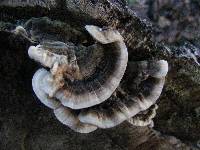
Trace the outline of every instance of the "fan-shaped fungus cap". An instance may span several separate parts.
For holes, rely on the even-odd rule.
[[[115,96],[111,96],[118,86],[123,76],[126,69],[128,58],[128,54],[127,49],[119,32],[109,29],[104,29],[94,26],[87,26],[85,28],[98,43],[95,44],[86,48],[83,46],[75,46],[69,43],[66,44],[61,42],[47,42],[37,46],[31,46],[28,51],[30,57],[44,66],[51,69],[49,71],[42,69],[38,70],[35,74],[32,81],[33,89],[40,101],[54,110],[54,114],[59,121],[68,126],[74,131],[82,133],[88,133],[97,129],[97,127],[102,128],[109,128],[117,125],[126,120],[128,120],[136,125],[145,125],[153,121],[150,120],[155,116],[155,111],[147,115],[147,120],[141,120],[141,118],[136,116],[153,105],[159,97],[162,91],[164,85],[165,77],[168,71],[168,64],[165,60],[155,61],[143,61],[130,63],[129,67],[131,67],[133,71],[130,73],[136,76],[136,80],[140,83],[134,94],[132,96],[128,95],[116,100]],[[88,57],[81,57],[78,48],[81,48],[80,51],[88,51],[94,56],[86,55]],[[104,101],[110,97],[110,100]],[[132,120],[129,118],[133,117]]]
[[[62,42],[54,42],[50,43],[48,42],[44,42],[44,44],[36,46],[31,46],[28,51],[29,57],[33,59],[37,62],[41,63],[42,65],[51,69],[55,66],[54,65],[67,65],[71,67],[75,67],[77,65],[76,63],[76,59],[75,52],[72,50],[67,48],[69,46]],[[58,54],[54,53],[54,49],[58,51],[60,50],[61,52],[59,53],[63,53],[62,52],[65,54]]]
[[[42,84],[43,78],[44,78],[49,75],[50,75],[50,73],[44,69],[39,69],[34,75],[32,80],[32,84],[33,90],[38,98],[43,104],[52,109],[54,109],[58,108],[61,104],[61,103],[53,98],[51,98],[47,95],[49,94],[46,94],[42,88],[41,82]]]
[[[53,44],[47,48],[45,45],[31,46],[28,52],[30,57],[36,61],[41,63],[43,66],[51,68],[51,71],[53,75],[50,80],[46,80],[44,83],[48,85],[46,89],[44,87],[44,91],[49,94],[50,97],[55,97],[60,100],[63,105],[69,107],[73,109],[78,109],[90,107],[103,102],[104,101],[109,98],[118,86],[124,74],[127,64],[128,58],[128,54],[127,49],[119,32],[109,29],[102,29],[98,27],[94,26],[86,26],[87,31],[98,41],[101,43],[104,48],[103,50],[106,55],[109,55],[107,62],[101,63],[106,66],[98,66],[93,74],[89,77],[82,79],[81,74],[79,67],[76,62],[76,58],[74,52],[66,53],[64,55],[60,55],[56,54],[49,49],[57,47],[59,49],[63,49],[69,51],[66,45],[59,43]],[[75,79],[73,80],[68,80],[70,77]],[[65,76],[69,74],[72,76]]]
[[[32,83],[33,89],[36,94],[36,95],[41,102],[48,107],[54,110],[54,113],[57,119],[62,123],[66,125],[76,132],[84,133],[88,133],[93,131],[97,129],[97,127],[95,126],[83,123],[80,122],[76,113],[75,110],[72,110],[61,105],[60,101],[59,101],[54,98],[49,97],[42,88],[46,88],[43,85],[45,81],[44,78],[46,78],[49,76],[51,76],[50,72],[44,69],[39,69],[34,75],[32,81]]]
[[[107,28],[106,29],[100,28],[96,26],[90,25],[86,25],[85,27],[88,32],[89,32],[91,36],[99,42],[103,44],[106,44],[116,42],[122,42],[122,44],[124,39],[123,38],[117,30],[114,30]],[[121,49],[126,49],[126,46],[123,48]],[[120,45],[123,46],[125,45]]]
[[[72,129],[73,130],[80,133],[88,133],[93,131],[97,129],[97,127],[93,125],[87,124],[80,122],[76,113],[75,110],[72,110],[63,106],[60,106],[60,107],[54,110],[54,113],[56,117],[59,121],[65,125],[66,125]]]
[[[140,112],[145,110],[149,108],[150,106],[154,104],[159,97],[162,91],[162,89],[164,85],[165,77],[167,73],[168,69],[168,64],[166,61],[160,60],[162,61],[152,62],[146,62],[142,61],[132,66],[135,67],[142,66],[140,65],[143,64],[148,64],[146,65],[142,65],[143,66],[144,67],[140,67],[142,73],[144,70],[149,75],[148,79],[142,82],[140,92],[134,97],[125,100],[121,100],[117,101],[112,105],[106,109],[103,109],[103,105],[110,102],[109,101],[109,100],[103,103],[98,106],[95,106],[84,110],[79,114],[79,118],[81,122],[92,124],[97,126],[101,128],[108,128],[113,127],[130,118],[134,116]]]

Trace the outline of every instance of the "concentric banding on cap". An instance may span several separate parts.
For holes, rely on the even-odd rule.
[[[69,83],[57,92],[55,96],[61,101],[63,105],[69,107],[73,109],[80,109],[90,107],[101,103],[110,97],[115,90],[118,86],[124,74],[127,64],[128,58],[128,54],[127,49],[120,34],[116,31],[110,30],[103,30],[95,26],[86,26],[87,31],[98,41],[103,44],[104,50],[104,57],[102,61],[96,69],[96,72],[86,79],[82,80],[77,80],[71,83]]]
[[[165,61],[160,61],[156,62],[153,62],[154,66],[153,68],[148,65],[142,69],[139,71],[147,71],[149,76],[146,80],[142,81],[141,86],[140,92],[133,97],[131,98],[125,99],[121,99],[117,101],[113,101],[113,102],[109,100],[99,105],[82,110],[80,114],[79,113],[79,118],[81,122],[92,124],[97,126],[101,128],[108,128],[113,127],[134,116],[140,112],[145,110],[147,109],[154,104],[159,97],[162,91],[164,85],[165,79],[165,75],[167,74],[168,68],[168,63]],[[145,62],[138,62],[138,66],[139,65]]]
[[[80,122],[76,113],[75,110],[72,110],[66,107],[62,106],[59,107],[54,110],[54,113],[57,119],[63,124],[67,126],[73,130],[80,133],[89,133],[97,129],[97,127],[93,125],[82,123]]]
[[[128,60],[128,54],[127,49],[122,37],[119,32],[114,30],[108,29],[102,29],[98,27],[90,25],[92,26],[86,26],[86,30],[90,33],[92,37],[96,39],[103,48],[103,56],[101,60],[95,70],[91,75],[86,78],[84,76],[80,79],[76,79],[76,78],[72,81],[66,78],[65,79],[65,84],[55,92],[55,96],[50,92],[48,94],[55,97],[55,98],[60,100],[63,105],[72,109],[78,109],[87,108],[101,103],[110,97],[115,90],[118,86],[125,72]],[[42,64],[47,67],[52,68],[56,62],[61,65],[66,63],[72,71],[72,68],[79,68],[79,67],[72,67],[69,58],[75,58],[73,57],[69,57],[68,53],[64,53],[67,55],[59,55],[52,52],[52,50],[47,51],[48,47],[42,45],[35,47],[29,47],[29,56]],[[62,43],[57,42],[56,44],[49,45],[59,50],[59,48],[63,50],[64,47],[66,51],[70,50]],[[48,84],[49,86],[47,91],[54,91],[56,89],[55,84]],[[83,64],[80,65],[80,72],[84,66]],[[90,58],[84,58],[89,60]]]
[[[50,74],[47,70],[43,69],[38,69],[40,70],[37,70],[33,77],[32,82],[33,91],[34,91],[37,97],[43,104],[52,109],[56,109],[57,108],[62,104],[54,98],[50,98],[48,95],[48,94],[45,93],[43,89],[42,91],[41,84],[43,80],[46,76],[50,75]]]

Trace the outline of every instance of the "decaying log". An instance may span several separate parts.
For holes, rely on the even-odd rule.
[[[120,0],[117,1],[113,0],[82,0],[78,1],[74,0],[53,0],[49,1],[45,0],[30,1],[14,0],[0,0],[0,20],[3,24],[0,29],[0,41],[1,59],[6,59],[6,61],[0,65],[4,69],[0,74],[2,76],[9,71],[9,74],[4,81],[0,81],[1,85],[6,88],[1,88],[0,93],[7,96],[0,98],[9,100],[4,103],[0,102],[2,108],[0,111],[2,113],[0,125],[2,124],[3,128],[0,138],[5,139],[0,143],[0,147],[6,148],[6,141],[5,136],[7,136],[6,132],[14,132],[18,135],[27,134],[28,138],[25,142],[17,142],[11,139],[17,138],[10,134],[8,137],[12,144],[8,146],[7,149],[13,149],[13,144],[22,144],[22,147],[26,147],[29,149],[46,149],[65,148],[78,149],[77,146],[82,146],[81,140],[86,145],[84,149],[92,149],[96,145],[102,145],[97,147],[97,149],[136,149],[140,150],[157,149],[190,149],[174,137],[167,137],[159,134],[158,132],[146,127],[141,127],[139,128],[133,127],[126,123],[115,128],[106,130],[107,131],[100,130],[90,135],[79,136],[65,128],[67,131],[62,130],[63,126],[53,121],[53,116],[49,115],[48,109],[44,111],[42,106],[36,109],[36,115],[34,112],[34,108],[38,106],[35,101],[36,98],[32,98],[32,93],[30,84],[31,76],[36,67],[33,63],[28,60],[27,50],[30,45],[36,45],[36,43],[18,35],[13,35],[6,31],[3,30],[7,29],[10,30],[15,28],[17,21],[22,24],[32,17],[37,17],[46,16],[54,20],[59,20],[68,24],[71,32],[73,30],[80,31],[80,34],[76,32],[77,33],[74,41],[79,41],[77,37],[82,36],[81,41],[82,43],[86,38],[89,43],[93,41],[87,36],[85,36],[81,33],[85,33],[83,27],[87,24],[92,24],[104,27],[110,27],[119,31],[123,37],[129,49],[129,61],[158,58],[162,58],[164,54],[160,54],[162,52],[151,39],[151,27],[145,20],[141,20],[134,12],[127,7],[125,2]],[[52,147],[48,146],[48,141],[43,143],[36,140],[38,139],[47,139],[48,135],[53,142],[49,143]],[[12,126],[12,122],[19,125],[20,130],[16,133],[17,128]],[[49,130],[46,126],[49,125],[48,121],[53,122],[53,126]],[[60,145],[56,147],[56,142],[68,142],[60,146]],[[14,92],[20,93],[24,96],[22,96],[10,94]],[[69,34],[69,40],[73,41],[73,34]],[[22,115],[25,118],[18,124],[18,119],[20,120]],[[108,147],[106,147],[107,141],[100,141],[103,139],[109,140]],[[15,53],[18,59],[13,58],[13,53]],[[34,122],[35,124],[33,129],[29,129]],[[27,73],[21,77],[23,70]],[[74,142],[68,138],[72,135]],[[33,121],[29,121],[31,115],[33,117]],[[34,148],[33,144],[38,144],[39,146]],[[19,80],[9,85],[7,83]],[[16,113],[16,116],[12,116],[11,113]],[[26,127],[24,129],[22,123],[24,123]],[[40,114],[43,119],[39,119]],[[2,90],[4,89],[9,89],[6,91]],[[12,121],[8,121],[10,117]],[[15,64],[18,64],[15,69]],[[8,126],[8,131],[5,126]],[[50,135],[53,131],[53,136]],[[61,137],[61,140],[56,136]],[[43,129],[44,124],[45,125],[44,131]],[[42,132],[38,131],[40,128]],[[101,138],[98,137],[102,134]],[[4,66],[10,64],[6,67]]]

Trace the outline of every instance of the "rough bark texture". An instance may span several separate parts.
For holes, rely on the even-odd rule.
[[[173,0],[147,0],[145,5],[144,0],[142,6],[143,10],[139,9],[134,4],[132,7],[137,10],[140,15],[141,13],[140,11],[144,12],[148,12],[141,17],[148,18],[148,20],[152,21],[154,32],[154,40],[164,43],[164,47],[167,48],[168,54],[166,58],[169,63],[170,69],[165,86],[165,89],[160,99],[159,106],[155,123],[156,129],[168,134],[174,135],[180,138],[186,142],[191,143],[197,146],[199,142],[200,136],[200,129],[199,109],[200,105],[199,98],[199,60],[200,56],[199,49],[199,34],[199,1],[193,0],[185,0],[181,1]]]
[[[199,74],[200,70],[192,57],[181,57],[179,49],[172,47],[169,52],[167,46],[157,45],[151,39],[151,27],[147,22],[142,20],[129,9],[126,7],[126,3],[122,1],[109,0],[82,0],[78,1],[74,0],[58,0],[52,1],[42,0],[38,0],[33,3],[31,1],[13,0],[0,0],[0,7],[0,69],[1,67],[0,77],[0,149],[4,150],[17,149],[31,149],[35,150],[42,149],[58,150],[67,149],[77,150],[86,149],[101,149],[116,150],[127,149],[131,150],[136,149],[140,150],[161,149],[190,149],[173,137],[167,137],[159,134],[158,132],[146,127],[137,128],[125,123],[115,128],[104,130],[98,130],[91,134],[85,135],[75,133],[55,120],[50,110],[38,102],[32,91],[31,80],[34,73],[38,66],[28,58],[27,50],[31,43],[22,37],[5,31],[14,29],[16,25],[22,24],[32,17],[39,17],[46,16],[54,20],[58,20],[61,22],[53,22],[54,28],[50,30],[56,33],[60,33],[63,41],[70,41],[76,43],[82,43],[86,38],[88,43],[93,41],[89,38],[83,27],[87,24],[91,24],[116,28],[122,34],[129,49],[129,61],[155,59],[167,59],[170,64],[170,70],[163,95],[160,99],[158,114],[155,125],[156,129],[162,132],[176,136],[184,141],[193,145],[200,139],[199,126],[199,98],[200,87]],[[127,72],[124,79],[132,77]],[[121,85],[126,87],[126,79]],[[61,28],[64,30],[57,30]]]

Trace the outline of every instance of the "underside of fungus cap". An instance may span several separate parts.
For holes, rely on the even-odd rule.
[[[80,109],[90,107],[101,103],[110,97],[115,90],[118,86],[123,76],[126,69],[128,58],[128,54],[127,49],[120,34],[116,31],[108,29],[101,30],[100,28],[93,26],[86,26],[86,28],[93,37],[99,41],[103,48],[103,56],[99,63],[96,67],[91,75],[86,78],[82,75],[81,71],[82,70],[76,62],[73,66],[73,61],[69,61],[69,58],[74,58],[75,56],[72,57],[70,53],[66,53],[62,55],[57,53],[63,49],[60,49],[60,43],[52,44],[40,45],[36,47],[29,47],[29,56],[35,60],[45,66],[50,68],[53,75],[52,81],[45,80],[45,82],[48,86],[43,89],[49,96],[54,97],[59,100],[64,106],[69,107],[73,109]],[[70,79],[67,75],[75,76],[73,70],[78,70],[80,76],[83,76],[79,78],[74,78],[74,80],[70,80]],[[101,39],[107,40],[106,45]],[[99,38],[96,34],[104,35]],[[63,85],[58,88],[54,85]],[[91,58],[84,57],[86,60]],[[67,47],[66,51],[70,50]],[[83,65],[79,65],[82,67],[84,67]],[[63,83],[59,83],[60,80]],[[57,49],[58,51],[54,50]],[[57,89],[57,91],[54,90]]]
[[[159,97],[162,91],[164,84],[165,78],[163,77],[159,78],[155,78],[150,76],[140,84],[140,90],[134,96],[127,98],[122,98],[119,100],[113,102],[112,103],[110,99],[103,103],[99,105],[82,110],[80,114],[79,113],[79,118],[81,122],[92,124],[97,126],[101,128],[108,128],[113,127],[130,118],[134,116],[140,112],[145,110],[149,108],[150,106],[154,104]],[[162,68],[160,68],[156,71],[163,72]],[[154,73],[159,74],[159,73],[154,72]],[[141,72],[143,71],[142,69]]]
[[[76,113],[75,110],[72,110],[63,106],[62,106],[58,107],[58,108],[54,110],[54,113],[56,117],[59,121],[65,125],[66,125],[72,129],[73,130],[80,133],[89,133],[97,129],[97,127],[93,125],[82,123],[79,121]]]

